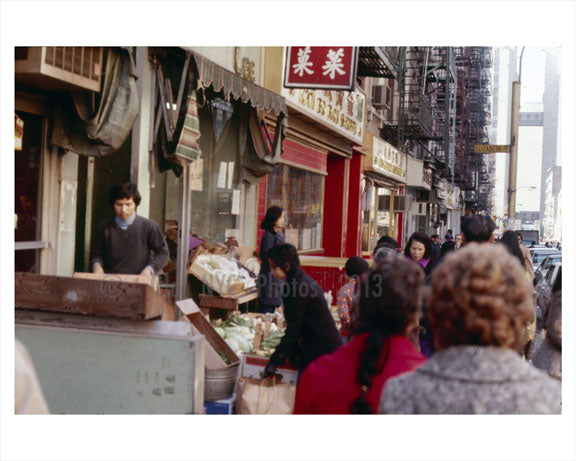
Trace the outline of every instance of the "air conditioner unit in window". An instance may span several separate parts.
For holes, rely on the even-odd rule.
[[[390,88],[386,85],[373,85],[372,88],[372,104],[374,107],[381,108],[389,109],[391,105],[392,96],[392,92]]]
[[[427,202],[413,202],[412,207],[412,214],[421,216],[425,216],[426,214],[427,206]]]
[[[50,91],[76,91],[80,89],[100,92],[103,54],[101,47],[15,47],[15,80],[19,82]]]
[[[410,211],[412,206],[412,196],[406,195],[402,195],[394,197],[393,208],[394,212],[401,213]],[[379,209],[385,211],[389,210],[390,206],[390,195],[383,195],[379,197]]]

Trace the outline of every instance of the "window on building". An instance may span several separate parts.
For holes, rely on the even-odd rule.
[[[275,205],[281,206],[285,210],[286,218],[285,241],[294,245],[299,251],[322,250],[322,231],[323,209],[324,181],[323,175],[286,165],[281,165],[268,176],[267,189],[267,207]]]
[[[362,218],[363,227],[362,246],[362,250],[366,255],[371,254],[379,238],[383,236],[391,236],[396,239],[396,214],[390,211],[390,203],[392,194],[392,190],[385,187],[377,186],[368,181],[364,192]],[[395,200],[398,196],[394,193]]]

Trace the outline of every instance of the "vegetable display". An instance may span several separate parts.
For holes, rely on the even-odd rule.
[[[265,357],[271,355],[280,342],[284,332],[278,326],[278,317],[271,314],[231,314],[228,319],[224,321],[220,320],[215,321],[214,326],[215,330],[220,334],[230,347],[236,354],[245,353],[254,353],[257,355]]]
[[[202,254],[197,257],[195,263],[199,265],[211,274],[218,280],[224,283],[230,284],[237,283],[242,283],[245,289],[255,287],[256,281],[245,268],[240,267],[236,261],[220,255]]]

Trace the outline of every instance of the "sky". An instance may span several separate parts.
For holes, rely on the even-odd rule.
[[[517,172],[517,184],[516,211],[539,211],[540,207],[541,154],[542,150],[542,127],[519,127],[518,167]],[[545,86],[545,77],[546,47],[526,47],[522,59],[520,105],[520,112],[541,112],[543,108],[543,98]],[[500,205],[497,205],[496,213],[500,214],[503,210],[503,202],[506,191],[506,183],[505,179],[508,156],[497,159],[496,167],[496,195]],[[497,134],[498,143],[509,144],[509,140],[503,132]],[[518,70],[520,53],[522,48],[518,46],[516,66]],[[509,111],[506,120],[508,125]]]

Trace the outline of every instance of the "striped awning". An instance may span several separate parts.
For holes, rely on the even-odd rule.
[[[186,113],[184,123],[174,155],[179,159],[180,163],[187,164],[198,159],[201,155],[201,150],[198,141],[200,134],[198,114],[196,95],[196,90],[191,87],[187,96]]]
[[[281,113],[288,117],[288,112],[285,98],[279,95],[233,73],[202,56],[196,52],[190,50],[195,61],[198,73],[198,89],[212,87],[215,92],[223,91],[226,99],[233,98],[249,104],[253,107],[278,115]]]

